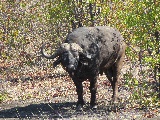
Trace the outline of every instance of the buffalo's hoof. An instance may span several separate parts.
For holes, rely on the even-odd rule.
[[[97,108],[97,105],[91,105],[90,108],[94,110],[98,109]]]
[[[90,108],[94,110],[97,109],[97,103],[92,103],[91,101],[90,106]]]
[[[78,100],[76,107],[77,112],[78,111],[82,111],[83,109],[83,105],[85,105],[85,102],[84,101],[80,102]]]
[[[109,103],[109,111],[113,111],[116,112],[122,108],[124,107],[122,106],[119,98],[117,100],[113,100],[113,98]]]
[[[112,104],[117,105],[120,101],[120,99],[118,98],[111,98],[113,99],[109,102]]]
[[[83,109],[83,105],[79,104],[78,106],[77,104],[76,110],[78,111],[82,111]]]

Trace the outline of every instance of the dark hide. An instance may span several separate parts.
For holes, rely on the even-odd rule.
[[[82,82],[87,79],[89,79],[90,83],[91,100],[90,103],[91,107],[95,107],[96,106],[97,76],[100,74],[105,73],[108,79],[111,83],[113,90],[113,94],[112,98],[115,103],[117,99],[118,87],[118,79],[122,65],[123,60],[125,52],[125,45],[123,41],[123,38],[118,30],[105,26],[98,26],[96,27],[82,27],[75,29],[72,33],[68,34],[68,35],[64,43],[69,43],[67,44],[75,43],[81,47],[79,48],[83,48],[81,52],[74,51],[73,52],[72,47],[64,52],[58,55],[58,59],[55,63],[56,65],[60,63],[62,63],[62,65],[66,70],[69,74],[72,79],[73,79],[74,83],[76,86],[76,90],[78,95],[78,99],[77,106],[83,106],[84,102],[83,97],[83,91]]]

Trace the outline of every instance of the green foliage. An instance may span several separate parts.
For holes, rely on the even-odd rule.
[[[1,103],[8,98],[8,94],[5,92],[1,93],[0,94],[0,103]]]
[[[155,69],[159,66],[160,60],[160,55],[158,51],[159,51],[160,43],[159,41],[156,41],[156,37],[154,36],[155,32],[156,31],[160,29],[160,19],[159,17],[160,9],[157,2],[149,1],[141,1],[137,3],[137,1],[136,0],[131,2],[130,1],[126,1],[127,6],[124,8],[125,10],[119,14],[123,20],[124,24],[126,24],[126,30],[133,34],[131,36],[127,41],[129,42],[130,40],[133,46],[138,46],[140,49],[141,54],[140,52],[139,58],[144,65],[149,67],[153,69]],[[133,85],[135,89],[132,94],[131,97],[132,100],[137,103],[143,107],[149,107],[158,106],[158,92],[152,91],[154,89],[149,86],[145,85],[150,83],[144,79],[147,78],[149,73],[147,75],[141,74],[145,77],[143,78],[142,79],[143,83],[138,83],[138,81],[136,80],[138,84],[134,84],[130,84],[130,81],[135,81],[135,79],[131,77],[128,83],[126,84]],[[129,57],[137,57],[130,51],[128,50],[126,51]],[[159,72],[155,73],[155,79],[158,78],[159,74]],[[140,87],[136,88],[137,85]]]
[[[158,107],[159,105],[159,100],[158,95],[159,93],[155,91],[156,85],[150,86],[151,82],[149,82],[144,79],[143,80],[145,81],[141,81],[133,77],[132,73],[128,72],[129,73],[124,74],[124,78],[126,83],[125,84],[126,87],[129,87],[132,92],[130,96],[129,101],[131,103],[130,106],[134,108],[142,108],[140,109],[146,108],[144,109],[149,108]],[[147,77],[144,73],[144,78]]]

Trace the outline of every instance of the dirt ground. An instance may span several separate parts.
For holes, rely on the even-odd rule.
[[[38,118],[45,119],[78,119],[85,120],[83,119],[90,120],[101,120],[99,119],[106,120],[144,120],[149,119],[158,120],[158,115],[157,117],[149,118],[143,117],[145,116],[145,112],[144,111],[136,110],[130,110],[122,109],[116,112],[110,111],[108,106],[99,105],[97,110],[91,110],[87,103],[84,107],[83,111],[76,111],[75,104],[77,103],[73,102],[49,103],[42,102],[33,104],[32,102],[31,104],[19,102],[17,103],[13,103],[6,107],[10,107],[10,109],[1,110],[0,113],[0,118],[5,118],[5,119],[9,118],[32,119],[40,119]]]
[[[7,92],[8,98],[0,104],[0,119],[41,119],[73,119],[86,120],[84,119],[91,120],[145,120],[147,119],[160,120],[160,110],[155,112],[148,110],[142,110],[135,108],[130,108],[131,104],[128,100],[130,94],[132,94],[128,88],[124,86],[124,81],[121,77],[121,81],[119,85],[119,93],[120,103],[117,107],[110,105],[109,101],[111,100],[112,91],[111,86],[109,82],[104,75],[99,77],[98,84],[98,91],[97,96],[98,108],[95,110],[90,109],[89,105],[90,95],[88,87],[90,86],[88,81],[83,82],[84,90],[84,98],[86,102],[82,111],[76,111],[76,105],[77,97],[75,87],[72,81],[66,74],[62,75],[58,75],[53,74],[53,75],[44,76],[33,78],[35,79],[26,78],[25,81],[5,81],[1,80],[1,85],[0,90]]]

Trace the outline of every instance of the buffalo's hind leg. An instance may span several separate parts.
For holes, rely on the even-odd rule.
[[[116,86],[115,81],[116,83],[115,78],[113,81],[113,71],[112,67],[108,69],[105,71],[105,73],[106,75],[111,84],[113,91],[113,93],[112,98],[114,102],[116,98],[116,93],[115,84]]]
[[[113,64],[112,67],[106,70],[105,73],[108,79],[111,83],[112,89],[113,89],[113,93],[112,98],[114,103],[118,102],[117,101],[118,95],[118,85],[119,79],[120,71],[122,67],[123,59],[123,57],[119,57],[119,59],[117,59],[116,63]]]

